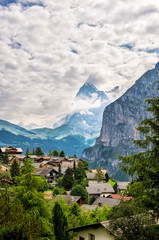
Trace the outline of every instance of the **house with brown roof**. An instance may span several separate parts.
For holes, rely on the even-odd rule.
[[[21,148],[17,148],[10,146],[8,147],[4,147],[0,148],[0,156],[3,157],[3,155],[4,155],[6,151],[8,151],[8,155],[10,156],[14,156],[21,155],[23,151],[22,150]]]
[[[90,183],[88,187],[86,187],[87,192],[88,190],[89,197],[95,196],[98,197],[104,197],[109,194],[115,193],[114,189],[113,188],[110,183],[92,183],[94,184]]]
[[[55,186],[56,182],[59,177],[59,174],[57,170],[56,172],[56,170],[52,168],[53,169],[47,168],[41,168],[37,169],[34,173],[34,175],[39,176],[44,176],[48,182],[51,186]]]
[[[59,167],[51,167],[53,168],[46,167],[42,167],[44,168],[39,167],[34,173],[35,175],[40,176],[44,176],[48,182],[52,187],[55,186],[57,181],[59,177]],[[61,168],[61,173],[62,177],[64,175],[66,170],[68,169],[66,168]],[[34,163],[34,167],[36,164],[40,164],[41,166],[41,163]]]
[[[109,229],[109,222],[107,221],[103,221],[105,222],[99,222],[91,224],[78,227],[68,229],[67,231],[72,231],[77,233],[77,238],[76,236],[75,240],[114,240],[115,238],[115,237],[111,231]]]

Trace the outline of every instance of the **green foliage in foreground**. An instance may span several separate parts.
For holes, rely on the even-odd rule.
[[[59,204],[61,203],[55,202],[55,204],[53,208],[53,215],[54,231],[56,240],[69,240],[68,233],[67,234],[66,230],[68,226],[67,219],[66,215],[65,215],[61,205]]]
[[[157,229],[155,225],[154,216],[150,213],[143,211],[138,204],[133,201],[128,201],[126,202],[122,202],[117,206],[116,206],[110,211],[109,215],[110,221],[110,225],[109,227],[112,232],[117,236],[116,240],[137,240],[135,239],[142,240],[157,240],[159,235],[159,228]]]

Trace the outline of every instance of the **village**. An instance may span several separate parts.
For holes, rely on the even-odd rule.
[[[101,169],[100,166],[96,169],[88,169],[88,163],[84,160],[75,156],[71,157],[66,156],[62,150],[63,157],[58,155],[56,149],[54,152],[56,156],[48,155],[50,156],[42,155],[30,154],[24,155],[22,149],[10,146],[0,148],[1,170],[3,172],[9,172],[14,164],[18,164],[20,170],[21,172],[26,161],[32,161],[34,168],[32,174],[40,177],[45,178],[48,184],[48,190],[44,190],[44,198],[51,201],[51,200],[56,199],[57,200],[64,199],[68,205],[75,203],[77,203],[84,211],[88,211],[98,209],[102,209],[105,205],[108,209],[118,205],[122,201],[132,200],[132,197],[124,195],[124,192],[127,188],[129,182],[121,182],[114,180],[110,179],[106,169]],[[67,230],[69,231],[78,232],[78,239],[82,240],[88,238],[85,236],[89,235],[91,240],[96,239],[114,239],[113,235],[108,229],[108,222],[107,221],[103,222],[94,223],[91,225],[86,225],[81,227],[77,227]],[[1,178],[1,190],[7,186],[13,186],[13,179],[7,179],[4,174],[4,178]],[[73,177],[75,178],[76,184],[73,184]],[[64,184],[61,183],[64,178]],[[81,187],[83,190],[77,189]],[[74,194],[72,194],[75,188]],[[72,178],[70,180],[71,174]],[[7,162],[7,164],[3,163]]]

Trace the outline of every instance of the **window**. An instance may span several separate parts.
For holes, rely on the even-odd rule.
[[[89,240],[95,240],[95,235],[91,234],[89,234]]]
[[[84,238],[80,236],[79,235],[79,240],[85,240],[85,238]]]

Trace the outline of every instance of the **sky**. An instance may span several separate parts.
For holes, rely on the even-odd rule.
[[[87,81],[92,82],[99,90],[108,91],[119,85],[121,95],[127,89],[146,71],[154,67],[159,58],[159,0],[153,0],[60,0],[0,0],[0,109],[0,118],[22,126],[27,128],[42,127],[51,127],[67,115],[76,110],[72,106],[76,94],[81,86]]]

